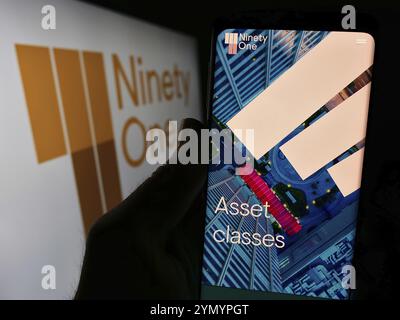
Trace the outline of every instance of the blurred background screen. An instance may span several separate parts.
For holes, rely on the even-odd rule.
[[[151,174],[155,167],[145,162],[146,132],[151,128],[167,128],[169,120],[180,120],[186,117],[202,118],[196,39],[187,35],[82,2],[58,0],[0,0],[0,94],[1,98],[0,117],[0,144],[2,152],[0,171],[0,299],[72,299],[78,282],[86,235],[93,221],[120,202]],[[57,290],[43,290],[41,285],[42,275],[41,271],[44,265],[53,265],[57,272]],[[52,30],[52,21],[44,21],[50,9],[46,5],[55,7],[56,24]]]

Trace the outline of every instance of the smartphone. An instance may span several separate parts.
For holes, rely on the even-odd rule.
[[[261,14],[229,19],[219,23],[214,32],[210,69],[209,110],[209,124],[211,128],[231,131],[233,152],[249,154],[253,160],[241,164],[226,162],[222,155],[220,163],[209,165],[202,271],[202,299],[311,297],[333,299],[349,299],[349,289],[354,288],[355,271],[352,267],[368,113],[369,107],[374,49],[374,34],[368,30],[345,31],[340,29],[340,17],[332,24],[329,19],[307,17],[298,15],[277,19],[273,13],[266,16]],[[212,144],[213,156],[219,156],[229,142],[225,138],[220,145]],[[235,133],[241,130],[250,130],[252,137],[251,143]],[[246,174],[240,174],[237,167],[246,168]]]

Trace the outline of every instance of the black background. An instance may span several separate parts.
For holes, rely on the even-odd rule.
[[[399,99],[400,94],[399,81],[399,66],[400,56],[398,52],[399,44],[400,10],[392,4],[380,1],[373,4],[355,1],[348,2],[338,1],[260,1],[248,0],[239,2],[233,1],[167,1],[159,2],[146,0],[141,2],[129,0],[85,0],[89,2],[101,6],[194,36],[198,40],[203,99],[203,105],[206,103],[208,69],[213,21],[218,17],[250,10],[269,10],[308,12],[321,16],[325,13],[339,14],[343,5],[348,4],[354,5],[358,13],[366,13],[377,26],[375,60],[373,72],[372,104],[370,109],[360,205],[360,224],[358,228],[356,252],[354,264],[357,270],[357,289],[352,297],[363,299],[384,299],[397,297],[400,284],[397,266],[400,255],[400,211],[398,207],[400,196],[399,117]],[[336,23],[340,26],[340,20]]]

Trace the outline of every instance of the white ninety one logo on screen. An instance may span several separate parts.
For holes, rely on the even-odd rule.
[[[246,33],[225,33],[225,39],[224,43],[228,45],[228,55],[234,55],[238,53],[238,49],[241,50],[245,49],[253,51],[257,49],[259,44],[265,44],[268,38],[269,37],[262,34],[254,35],[250,35]]]

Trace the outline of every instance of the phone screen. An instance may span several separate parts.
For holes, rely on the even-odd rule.
[[[216,143],[212,143],[212,155],[221,159],[209,167],[202,277],[202,298],[225,297],[245,297],[254,297],[263,292],[333,299],[347,299],[355,277],[351,266],[356,227],[369,101],[374,50],[374,39],[367,33],[355,32],[243,29],[226,29],[215,38],[215,46],[210,113],[210,128],[232,132]],[[233,154],[244,155],[245,163],[240,164],[221,154],[228,150]]]

